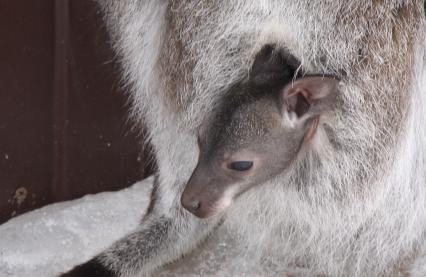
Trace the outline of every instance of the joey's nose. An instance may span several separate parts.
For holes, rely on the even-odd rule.
[[[182,206],[189,211],[189,212],[194,213],[198,210],[199,210],[201,206],[201,202],[199,200],[195,199],[186,199],[182,198],[181,201]]]

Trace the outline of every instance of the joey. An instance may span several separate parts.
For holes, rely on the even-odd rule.
[[[211,216],[226,209],[236,197],[252,187],[268,180],[287,169],[295,159],[303,145],[308,143],[315,133],[321,114],[332,111],[336,96],[338,80],[330,76],[307,76],[294,80],[289,79],[290,75],[277,65],[281,58],[272,58],[264,51],[271,51],[265,46],[263,51],[258,54],[248,81],[235,85],[213,113],[202,125],[199,132],[198,141],[200,151],[198,163],[181,197],[181,202],[184,207],[198,217],[203,218]],[[263,69],[256,73],[257,68]]]

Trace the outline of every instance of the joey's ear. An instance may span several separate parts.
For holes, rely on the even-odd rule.
[[[314,116],[330,110],[333,108],[336,102],[337,88],[339,81],[337,78],[330,76],[308,76],[299,79],[285,86],[281,93],[284,108],[289,112],[294,112],[298,118],[305,117],[303,118]]]
[[[285,52],[285,50],[276,50],[275,45],[267,44],[258,52],[256,56],[250,71],[249,79],[253,84],[258,85],[274,85],[278,82],[286,82],[292,78],[293,78],[294,73],[300,64],[295,57]]]

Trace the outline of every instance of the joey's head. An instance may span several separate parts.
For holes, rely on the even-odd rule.
[[[293,76],[290,71],[284,72],[286,68],[282,63],[285,59],[269,56],[275,53],[264,54],[264,49],[257,56],[248,81],[242,82],[232,87],[227,95],[209,118],[200,127],[198,138],[200,152],[198,163],[181,197],[181,202],[184,207],[198,217],[205,218],[225,210],[234,199],[249,189],[270,179],[289,168],[297,156],[303,144],[308,143],[315,133],[321,114],[332,110],[336,95],[338,82],[335,78],[322,76],[308,76],[292,81]]]

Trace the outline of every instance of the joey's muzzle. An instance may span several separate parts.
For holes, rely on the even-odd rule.
[[[201,218],[204,218],[206,213],[202,211],[205,209],[205,204],[203,205],[202,204],[200,200],[193,196],[186,194],[182,194],[181,199],[181,203],[184,208],[195,215]],[[202,210],[202,205],[203,207],[203,209]]]
[[[224,192],[225,187],[218,184],[218,180],[213,180],[209,178],[198,178],[195,173],[188,182],[181,196],[181,203],[184,208],[199,218],[207,218],[223,211],[232,203],[232,197],[228,197]]]
[[[225,210],[231,204],[231,200],[227,200],[226,198],[222,197],[217,197],[219,198],[209,196],[208,200],[204,195],[198,194],[200,195],[193,195],[189,193],[184,192],[181,197],[181,203],[184,208],[196,216],[200,218],[206,218],[217,214]]]

